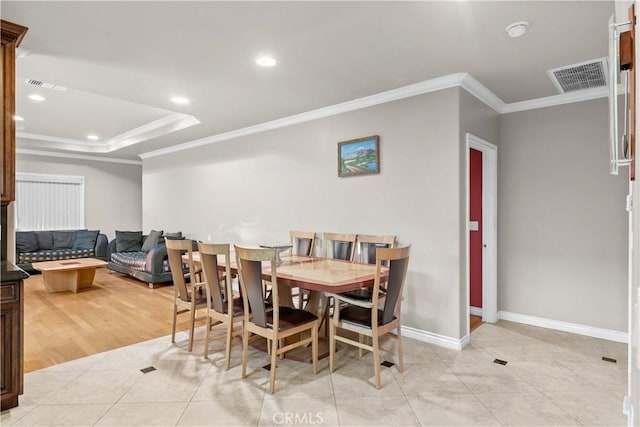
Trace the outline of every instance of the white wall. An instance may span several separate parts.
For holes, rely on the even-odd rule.
[[[460,339],[459,291],[460,287],[460,184],[459,89],[456,88],[402,100],[289,127],[145,160],[143,167],[143,229],[181,230],[191,238],[245,244],[288,240],[289,229],[397,235],[401,244],[412,244],[412,250],[405,298],[403,323],[408,326]],[[381,171],[379,175],[350,178],[337,178],[337,142],[375,134],[380,135]]]
[[[70,175],[79,175],[85,177],[85,227],[89,229],[98,229],[105,233],[110,240],[115,238],[115,230],[141,230],[142,222],[142,205],[141,166],[97,161],[17,154],[16,159],[16,172]]]
[[[627,331],[627,214],[625,210],[625,198],[628,188],[625,174],[615,177],[608,174],[608,125],[607,100],[591,101],[509,114],[501,116],[499,158],[498,235],[498,289],[500,310],[618,331]]]

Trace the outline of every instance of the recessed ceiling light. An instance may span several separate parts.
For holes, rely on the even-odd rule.
[[[91,140],[95,140],[94,141],[99,139],[99,137],[97,135],[93,134],[89,134],[88,136],[87,134],[87,139]]]
[[[45,99],[44,97],[38,94],[32,94],[27,97],[30,99],[36,101],[44,101]]]
[[[16,115],[14,115],[14,121],[24,121],[24,118],[20,116]]]
[[[257,64],[264,67],[270,67],[274,66],[278,63],[277,62],[274,58],[266,56],[262,56],[258,58],[257,57],[256,62]]]
[[[519,21],[513,23],[506,27],[505,31],[507,32],[510,37],[514,38],[519,37],[526,33],[527,30],[530,25],[530,23],[526,21]]]
[[[189,103],[189,99],[184,97],[176,96],[177,97],[172,97],[171,100],[173,103],[180,104],[187,104]]]

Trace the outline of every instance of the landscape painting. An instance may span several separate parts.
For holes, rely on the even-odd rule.
[[[338,143],[338,173],[340,177],[345,177],[379,173],[379,136],[377,135]]]

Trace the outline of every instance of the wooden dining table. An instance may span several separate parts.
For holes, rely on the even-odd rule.
[[[339,293],[356,290],[368,286],[373,286],[377,266],[369,264],[362,264],[341,260],[297,255],[285,252],[279,255],[282,262],[276,266],[276,273],[280,302],[281,306],[294,306],[291,289],[297,287],[308,291],[308,297],[304,305],[303,309],[315,315],[319,318],[328,321],[328,302],[324,292]],[[309,360],[304,348],[287,353],[287,358],[299,360]],[[263,263],[262,273],[265,280],[271,280],[271,266],[267,263]],[[328,353],[328,346],[325,339],[321,339],[319,357],[326,357]],[[230,255],[230,268],[233,274],[237,274],[237,265],[233,249]],[[194,264],[199,267],[200,261],[199,252],[195,251],[192,255]],[[226,261],[223,256],[218,258],[219,269],[224,270]],[[384,267],[381,271],[381,277],[386,277],[388,269]],[[182,259],[187,261],[187,254]]]

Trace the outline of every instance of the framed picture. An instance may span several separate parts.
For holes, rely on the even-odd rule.
[[[380,173],[379,148],[379,136],[375,135],[362,138],[340,142],[338,144],[338,173],[339,177],[346,177]]]

